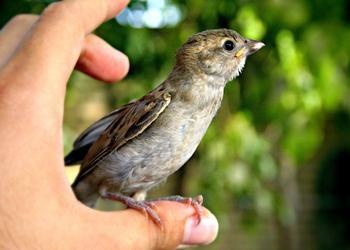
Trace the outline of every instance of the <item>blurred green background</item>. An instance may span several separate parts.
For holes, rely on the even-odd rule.
[[[297,0],[293,1],[273,0],[260,1],[238,0],[205,1],[201,0],[139,0],[131,2],[128,9],[117,18],[106,23],[96,30],[97,34],[128,55],[131,63],[130,72],[126,79],[115,85],[105,85],[76,71],[71,77],[66,100],[64,129],[65,151],[68,152],[75,137],[92,122],[108,112],[132,99],[140,97],[165,79],[173,64],[176,50],[192,33],[213,28],[231,28],[250,38],[263,41],[267,46],[249,59],[242,75],[227,85],[222,107],[192,159],[161,188],[152,192],[151,196],[178,194],[189,196],[200,193],[204,195],[205,205],[215,213],[220,223],[219,238],[211,245],[200,249],[233,249],[335,250],[350,249],[350,111],[350,69],[349,65],[350,45],[350,2],[345,0]],[[0,27],[13,16],[20,13],[40,13],[51,1],[19,0],[0,2]],[[77,168],[69,168],[68,172],[69,178],[73,179]]]

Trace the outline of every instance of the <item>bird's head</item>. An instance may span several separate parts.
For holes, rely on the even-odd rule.
[[[227,29],[217,29],[215,30],[209,30],[198,33],[190,37],[186,43],[178,50],[176,58],[177,58],[177,66],[180,66],[197,73],[203,73],[210,76],[216,76],[223,77],[226,82],[238,76],[245,65],[246,57],[254,53],[263,47],[264,43],[244,38],[235,31]]]

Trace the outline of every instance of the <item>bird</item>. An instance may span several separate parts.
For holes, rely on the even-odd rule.
[[[167,177],[174,173],[188,161],[195,151],[221,104],[226,84],[238,76],[243,70],[247,57],[263,47],[265,43],[242,37],[237,31],[229,29],[211,29],[194,34],[177,50],[175,64],[168,76],[163,82],[144,96],[113,111],[94,123],[81,133],[75,141],[72,150],[65,158],[65,166],[81,164],[80,170],[72,185],[76,197],[79,201],[92,208],[99,197],[119,201],[130,207],[147,213],[156,223],[161,224],[160,218],[155,211],[152,203],[146,200],[146,195],[148,191],[166,181]],[[191,199],[179,196],[170,196],[164,199],[190,202],[199,214],[202,201],[202,196]]]

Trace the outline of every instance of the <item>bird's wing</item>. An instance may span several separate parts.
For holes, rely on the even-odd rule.
[[[65,165],[67,166],[76,164],[80,164],[83,160],[88,151],[93,144],[100,136],[105,129],[115,120],[120,116],[125,107],[124,106],[108,114],[99,120],[94,123],[85,130],[79,136],[74,142],[72,151],[64,157]]]
[[[113,151],[117,150],[131,140],[143,132],[148,126],[152,124],[168,105],[171,99],[171,95],[162,88],[159,88],[145,96],[139,100],[126,105],[117,110],[113,116],[113,120],[101,134],[94,144],[93,143],[84,159],[79,173],[72,186],[74,186],[81,180],[95,169],[98,163]],[[97,126],[98,129],[101,126]]]

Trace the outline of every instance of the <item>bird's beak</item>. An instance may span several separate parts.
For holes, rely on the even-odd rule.
[[[248,56],[256,52],[261,49],[261,48],[265,46],[265,44],[261,42],[253,40],[248,40],[247,44],[248,52],[247,54]]]
[[[265,44],[261,42],[253,40],[246,40],[246,41],[245,45],[236,52],[235,56],[236,58],[240,58],[244,56],[245,57],[250,55],[256,52],[260,49],[265,46]]]

